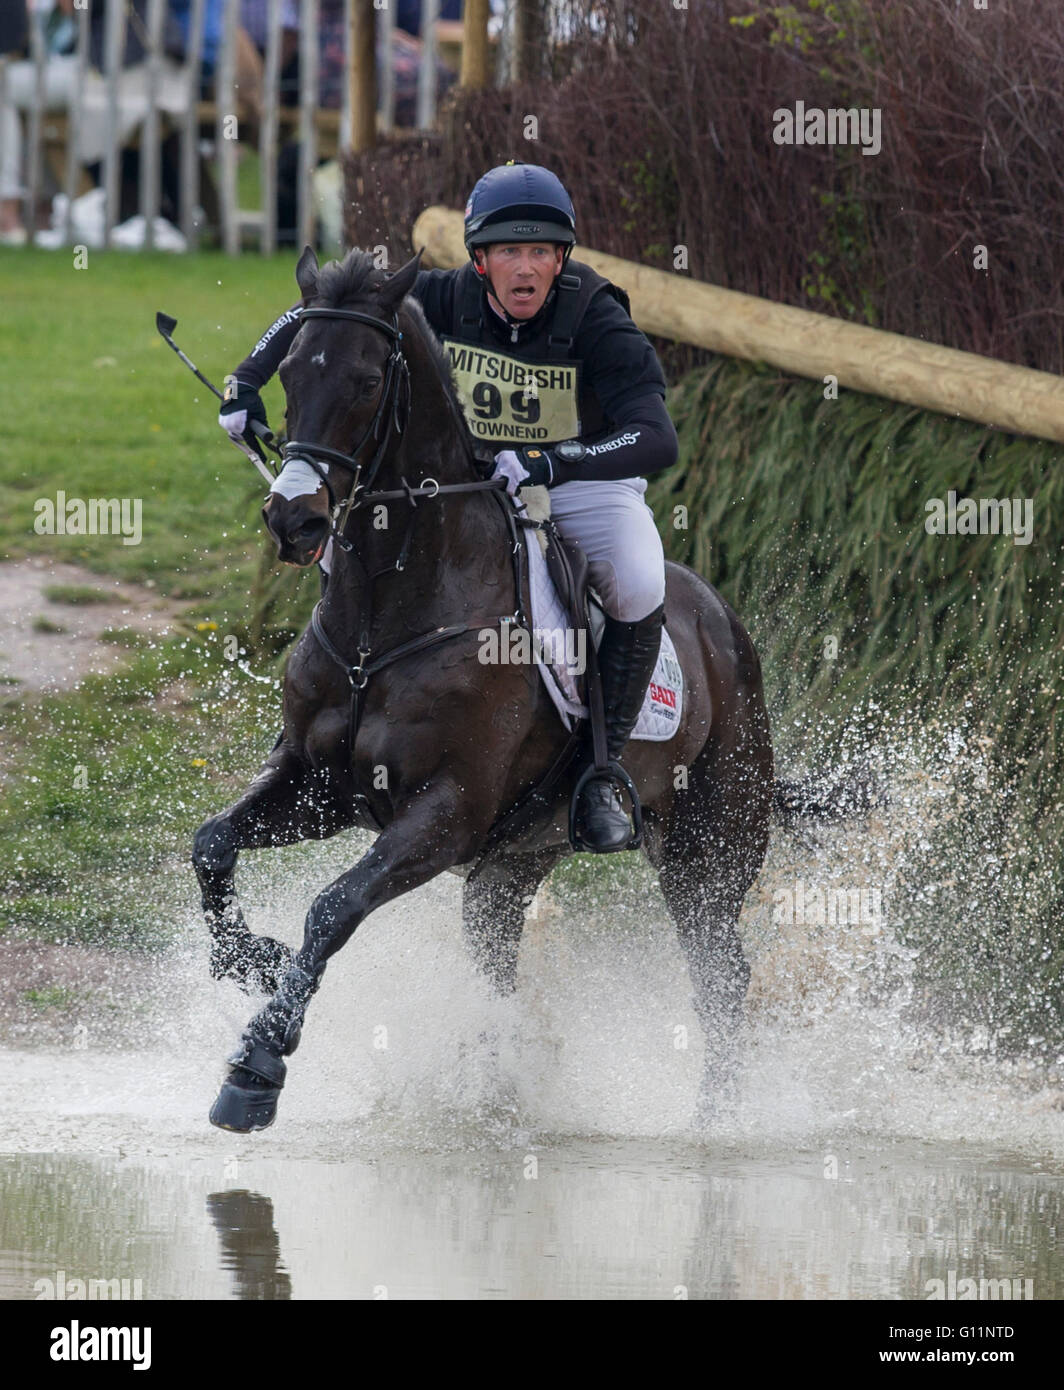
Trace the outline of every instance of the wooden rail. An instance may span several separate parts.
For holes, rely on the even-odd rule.
[[[633,317],[645,332],[747,360],[765,362],[799,376],[815,379],[836,378],[838,385],[1005,430],[1064,443],[1064,380],[1054,375],[852,323],[732,291],[578,246],[572,254],[629,292]],[[430,207],[417,219],[411,236],[414,250],[425,247],[423,265],[449,269],[466,262],[462,214],[444,207]]]

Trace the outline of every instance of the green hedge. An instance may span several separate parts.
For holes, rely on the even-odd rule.
[[[649,495],[671,555],[714,581],[747,623],[761,654],[781,773],[838,762],[844,737],[896,765],[900,743],[930,748],[960,736],[979,761],[954,760],[948,809],[910,817],[893,915],[900,940],[919,949],[915,975],[920,1003],[950,1021],[978,1025],[1024,1048],[1064,1041],[1064,941],[1059,925],[1064,912],[1059,846],[1064,834],[1060,700],[1064,613],[1059,545],[1064,488],[1060,448],[854,393],[826,401],[821,384],[791,380],[762,367],[721,359],[685,378],[669,400],[682,445],[679,465],[652,483]],[[929,535],[927,503],[952,491],[960,498],[1031,499],[1034,529],[1029,545],[1002,534]]]

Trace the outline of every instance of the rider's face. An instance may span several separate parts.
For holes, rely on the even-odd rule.
[[[513,244],[494,244],[478,251],[478,260],[485,266],[499,303],[514,319],[531,319],[541,308],[562,265],[565,248],[549,243],[517,243]]]

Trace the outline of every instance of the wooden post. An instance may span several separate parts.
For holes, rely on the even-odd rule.
[[[482,89],[490,86],[490,53],[488,39],[488,26],[490,14],[490,0],[465,0],[463,12],[463,34],[460,83],[462,87],[470,89]]]
[[[356,152],[372,148],[376,142],[377,83],[376,62],[376,12],[372,0],[351,0],[350,11],[348,86],[348,99],[351,115],[350,148]]]
[[[29,246],[34,243],[36,227],[37,209],[42,179],[42,126],[45,97],[44,70],[46,58],[43,29],[45,16],[38,8],[29,14],[29,47],[34,69],[34,99],[28,127],[27,205],[24,221],[27,230]]]
[[[200,201],[200,163],[198,106],[201,88],[200,76],[204,22],[205,0],[193,0],[190,15],[190,30],[186,55],[188,90],[188,103],[182,124],[180,149],[181,183],[181,228],[189,250],[196,249],[200,230],[196,216]]]
[[[125,33],[125,11],[122,0],[107,0],[105,28],[105,69],[108,81],[107,140],[104,158],[105,219],[105,246],[110,249],[113,229],[118,219],[121,152],[119,138],[118,101]]]
[[[300,40],[300,144],[297,207],[297,246],[316,244],[316,212],[313,189],[313,177],[317,164],[317,137],[315,118],[318,103],[319,47],[319,0],[302,0]]]
[[[264,67],[262,120],[260,126],[260,189],[262,201],[262,218],[260,234],[260,250],[263,255],[273,255],[277,245],[277,170],[280,92],[279,87],[282,37],[281,26],[281,0],[267,0],[267,43]]]
[[[512,81],[516,83],[536,79],[542,76],[545,68],[546,34],[546,19],[543,0],[514,0],[514,19],[512,65]]]
[[[417,124],[420,129],[429,129],[435,124],[437,100],[437,73],[438,49],[436,27],[439,11],[439,0],[422,0],[420,32],[421,46],[417,94]]]
[[[577,246],[572,256],[629,291],[633,318],[646,333],[688,343],[741,359],[770,363],[790,373],[820,381],[834,375],[840,386],[1005,430],[1064,443],[1064,378],[741,294]],[[413,228],[413,249],[427,248],[422,267],[455,268],[465,263],[462,213],[435,206],[422,213]]]
[[[225,0],[222,34],[216,70],[216,160],[222,240],[223,248],[228,255],[235,256],[240,253],[241,243],[237,188],[238,132],[235,128],[238,117],[235,84],[236,52],[236,32],[238,25],[238,0]]]
[[[70,245],[73,240],[73,217],[72,206],[77,194],[79,181],[80,161],[78,157],[78,133],[80,129],[88,60],[89,36],[89,9],[85,7],[76,10],[77,22],[77,66],[74,92],[69,107],[65,175],[65,191],[67,203],[63,229],[63,240]]]
[[[394,3],[388,3],[376,13],[378,43],[386,57],[382,78],[379,84],[378,111],[380,129],[387,133],[393,132],[395,128],[396,94],[395,72],[393,57],[393,37],[396,24]]]
[[[143,245],[146,250],[155,249],[155,221],[160,206],[160,125],[156,98],[162,66],[162,27],[166,0],[149,0],[147,11],[148,41],[146,63],[146,94],[147,104],[141,130],[139,172],[139,208],[145,224]]]

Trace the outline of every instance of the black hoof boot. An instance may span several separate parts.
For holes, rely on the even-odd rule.
[[[210,1112],[209,1121],[217,1127],[234,1132],[245,1133],[269,1127],[275,1120],[279,1095],[284,1083],[287,1069],[283,1060],[253,1037],[244,1034],[240,1048],[228,1059],[231,1069]]]

